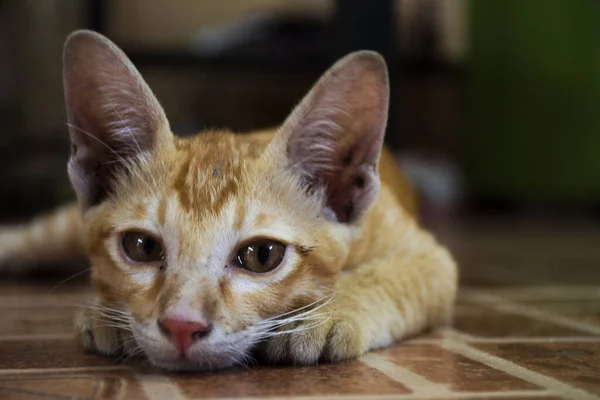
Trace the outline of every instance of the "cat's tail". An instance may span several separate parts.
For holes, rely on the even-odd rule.
[[[46,266],[55,266],[61,263],[71,264],[75,261],[83,260],[82,226],[80,214],[76,204],[71,204],[41,216],[21,225],[0,227],[0,272],[26,272]]]

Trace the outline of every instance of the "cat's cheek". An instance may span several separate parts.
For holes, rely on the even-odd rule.
[[[134,322],[132,325],[132,333],[136,343],[143,351],[146,356],[151,360],[163,360],[176,359],[179,354],[176,348],[165,339],[154,325],[157,324]]]
[[[129,276],[133,283],[140,287],[145,288],[149,288],[153,283],[157,275],[157,271],[153,268],[145,267],[141,267],[143,268],[131,269]]]
[[[228,267],[227,271],[219,283],[219,287],[224,307],[229,316],[243,315],[247,316],[246,320],[239,323],[235,330],[239,329],[257,322],[263,317],[272,315],[279,311],[284,312],[279,308],[286,308],[290,296],[297,281],[302,278],[303,273],[299,267],[300,259],[294,251],[287,251],[280,265],[274,270],[263,274],[249,272],[237,267]]]

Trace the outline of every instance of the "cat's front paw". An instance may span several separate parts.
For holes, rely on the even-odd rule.
[[[333,314],[324,321],[316,322],[312,321],[286,325],[277,335],[270,338],[266,343],[264,349],[267,359],[273,362],[286,362],[303,365],[315,363],[319,361],[335,362],[359,357],[368,350],[364,344],[363,335],[360,325],[351,314]]]
[[[81,308],[76,311],[74,322],[76,332],[84,347],[88,351],[110,356],[133,354],[135,345],[132,335],[129,331],[118,326],[119,324],[102,313],[93,308]]]

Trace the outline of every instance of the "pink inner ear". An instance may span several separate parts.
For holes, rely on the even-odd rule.
[[[65,44],[64,59],[64,85],[70,124],[76,122],[82,125],[75,127],[87,132],[106,143],[112,142],[117,148],[121,141],[123,147],[129,147],[130,142],[136,142],[142,147],[153,142],[153,138],[161,124],[166,121],[163,111],[151,91],[135,68],[120,49],[99,34],[83,31],[71,35]]]
[[[149,88],[135,68],[121,50],[104,37],[96,33],[85,31],[79,31],[68,37],[64,51],[64,85],[71,138],[74,152],[69,163],[69,173],[80,198],[88,205],[101,200],[109,189],[117,168],[122,168],[124,162],[147,150],[151,150],[156,145],[158,136],[168,131],[168,123],[161,107]]]
[[[359,52],[350,55],[335,64],[319,81],[294,111],[282,127],[281,134],[287,136],[287,152],[290,162],[309,179],[325,186],[328,196],[328,205],[340,222],[350,222],[361,216],[375,198],[379,187],[377,169],[387,120],[388,100],[388,88],[387,71],[382,57],[370,52]]]

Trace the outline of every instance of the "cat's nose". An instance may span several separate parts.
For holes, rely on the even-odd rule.
[[[206,325],[196,322],[170,318],[165,318],[158,320],[160,330],[171,339],[180,351],[184,351],[197,341],[205,337],[210,333],[212,326],[210,325]]]

